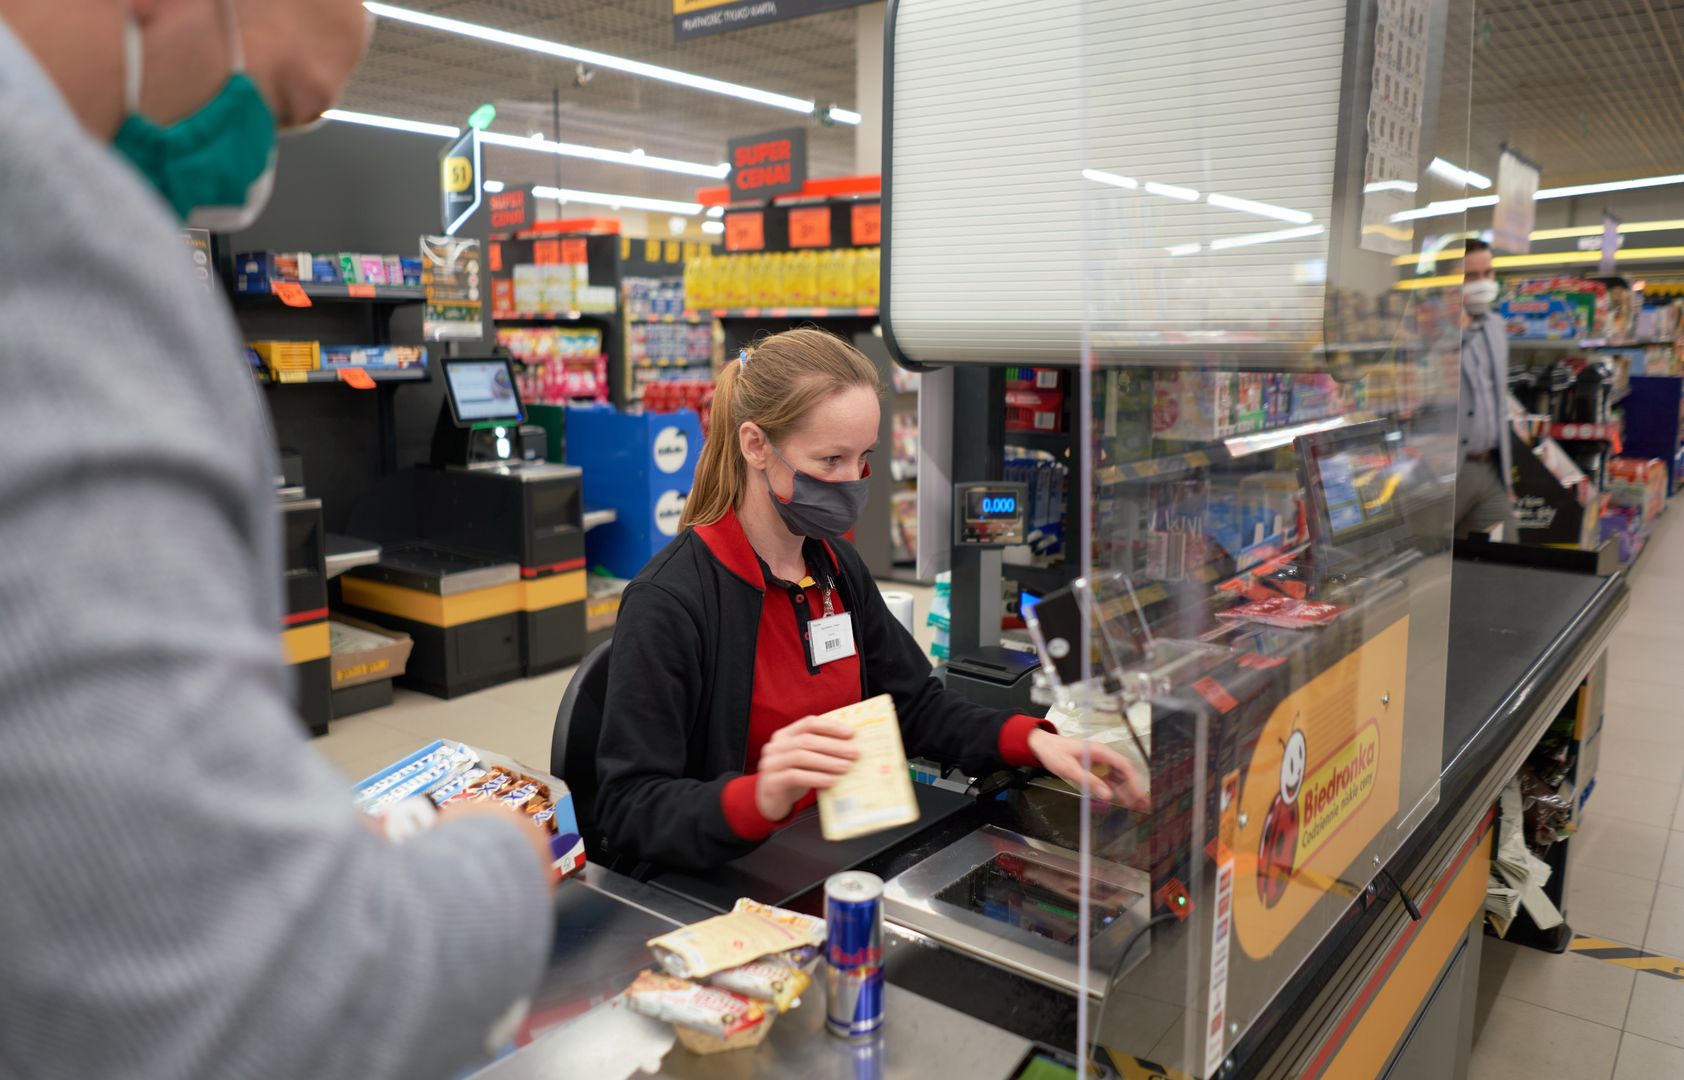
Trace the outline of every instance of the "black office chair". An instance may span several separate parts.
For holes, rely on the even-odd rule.
[[[599,862],[602,850],[601,836],[595,825],[595,803],[598,789],[597,748],[606,705],[611,640],[597,647],[581,662],[559,705],[552,741],[551,773],[565,782],[571,792],[588,861]]]

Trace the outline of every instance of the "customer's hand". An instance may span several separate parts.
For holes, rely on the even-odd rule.
[[[1150,803],[1142,788],[1134,765],[1119,753],[1101,743],[1086,743],[1091,772],[1083,767],[1083,742],[1057,735],[1042,729],[1030,734],[1028,746],[1041,765],[1049,772],[1095,798],[1143,811],[1150,809]]]
[[[810,790],[828,790],[859,756],[852,744],[853,729],[845,724],[817,717],[807,717],[776,732],[763,749],[758,767],[756,803],[761,814],[770,821],[782,820]]]
[[[539,861],[546,881],[552,891],[556,885],[553,867],[554,856],[550,847],[550,840],[544,829],[525,814],[511,811],[489,800],[449,801],[439,811],[440,825],[447,825],[450,821],[475,816],[495,817],[509,822],[512,827],[518,827]]]

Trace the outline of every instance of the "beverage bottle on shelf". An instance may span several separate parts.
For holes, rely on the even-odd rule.
[[[858,252],[856,281],[857,307],[877,307],[880,303],[880,247],[862,249]]]

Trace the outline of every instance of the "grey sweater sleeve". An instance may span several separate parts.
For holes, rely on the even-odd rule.
[[[1,92],[0,219],[6,223],[0,271],[0,678],[0,1077],[448,1077],[479,1055],[491,1023],[537,983],[549,951],[551,915],[541,869],[512,822],[481,818],[450,823],[401,846],[377,839],[351,808],[345,782],[309,745],[290,707],[278,638],[280,562],[269,427],[223,304],[198,289],[160,205],[107,151],[76,132],[46,123]]]

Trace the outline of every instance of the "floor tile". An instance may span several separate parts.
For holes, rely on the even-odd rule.
[[[1684,1049],[1684,982],[1652,974],[1636,974],[1635,985],[1624,1027],[1627,1032]]]
[[[354,783],[382,766],[403,757],[426,741],[413,734],[391,728],[375,719],[383,710],[375,710],[331,722],[328,734],[312,740],[312,745]]]
[[[451,738],[510,757],[540,769],[547,767],[555,716],[535,713],[492,697],[487,691],[447,701],[416,694],[401,698],[392,708],[373,714],[379,721],[395,729],[428,739]]]
[[[1643,944],[1646,950],[1671,957],[1684,959],[1684,888],[1663,885],[1657,887],[1647,934]]]
[[[1475,1042],[1468,1070],[1469,1080],[1535,1080],[1545,1077],[1567,1080],[1607,1080],[1612,1075],[1621,1037],[1620,1031],[1509,997],[1498,996]]]
[[[1674,817],[1670,827],[1675,831],[1684,831],[1684,791],[1681,791],[1679,802],[1675,810]]]
[[[1635,971],[1574,954],[1555,955],[1492,938],[1485,938],[1481,966],[1482,984],[1489,969],[1490,983],[1499,994],[1617,1029],[1623,1022],[1634,979],[1639,977]]]
[[[1605,706],[1606,713],[1613,716],[1616,705],[1627,705],[1656,712],[1677,720],[1680,714],[1681,695],[1678,687],[1659,682],[1638,678],[1611,678],[1608,682]]]
[[[1627,1032],[1622,1037],[1614,1080],[1669,1080],[1684,1076],[1684,1050]],[[1564,1072],[1556,1076],[1566,1076]]]
[[[1598,755],[1598,771],[1606,770],[1630,776],[1676,785],[1684,782],[1684,746],[1675,746],[1662,741],[1647,740],[1628,735],[1624,731],[1610,732],[1605,729]]]
[[[1641,945],[1649,923],[1649,917],[1657,886],[1654,881],[1599,869],[1580,868],[1568,874],[1565,913],[1569,924],[1575,932],[1632,945]]]
[[[1663,863],[1659,873],[1659,879],[1662,884],[1684,888],[1684,831],[1673,830],[1668,834],[1669,840],[1664,855]]]
[[[1622,819],[1650,826],[1670,827],[1679,800],[1680,786],[1662,781],[1648,780],[1599,769],[1595,788],[1586,805],[1586,813]]]
[[[554,718],[561,700],[577,666],[570,666],[564,670],[529,679],[521,679],[483,691],[485,698],[515,707],[532,714]]]
[[[1653,879],[1660,876],[1670,834],[1667,828],[1641,825],[1599,813],[1597,804],[1600,789],[1594,792],[1579,830],[1569,842],[1570,874],[1586,868],[1608,870],[1636,877]],[[1684,856],[1680,856],[1680,873],[1684,875]]]
[[[1636,639],[1651,641],[1666,641],[1684,644],[1684,620],[1676,616],[1640,617],[1628,613],[1619,623],[1614,634],[1617,640]]]
[[[1609,650],[1608,672],[1611,685],[1630,679],[1634,679],[1684,689],[1684,665],[1679,664],[1675,651],[1677,647],[1674,643],[1666,641],[1634,642],[1627,639],[1623,645]]]

